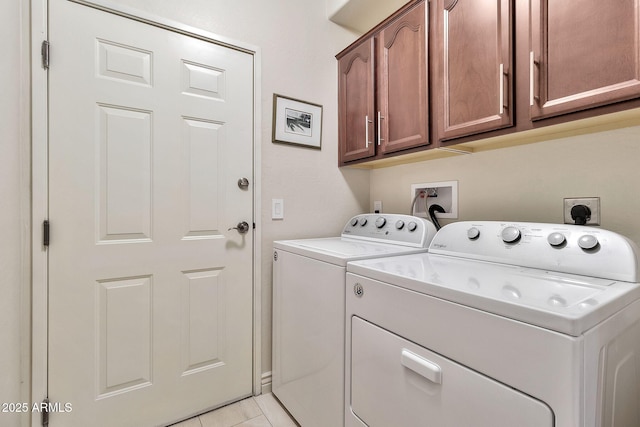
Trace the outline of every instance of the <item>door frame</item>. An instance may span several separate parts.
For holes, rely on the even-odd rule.
[[[32,236],[31,343],[31,402],[41,402],[48,394],[48,253],[43,244],[43,221],[48,219],[49,204],[48,199],[48,143],[48,72],[42,67],[41,45],[44,40],[48,40],[48,0],[30,0],[31,8],[31,121],[32,143],[31,151],[32,205],[31,222]],[[253,138],[253,219],[255,226],[253,244],[253,356],[253,395],[260,395],[262,390],[261,339],[261,217],[260,213],[261,195],[261,53],[259,47],[221,36],[134,9],[100,0],[67,0],[103,11],[184,35],[244,52],[253,56],[253,113],[254,117]],[[30,426],[37,427],[42,423],[36,412],[31,417]],[[51,46],[52,60],[55,64],[55,46]],[[55,245],[55,233],[52,237]]]

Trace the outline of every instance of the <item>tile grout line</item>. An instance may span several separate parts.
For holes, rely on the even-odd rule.
[[[258,407],[260,410],[260,414],[250,418],[248,418],[230,427],[236,427],[254,419],[258,418],[262,416],[266,419],[269,425],[269,426],[274,427],[271,421],[258,405]],[[255,396],[251,398],[255,401]]]
[[[255,402],[259,409],[261,413],[265,418],[267,421],[269,425],[269,426],[274,427],[274,425],[271,420],[265,412],[263,411],[262,406],[261,406],[256,398],[256,396],[252,396],[253,401]]]

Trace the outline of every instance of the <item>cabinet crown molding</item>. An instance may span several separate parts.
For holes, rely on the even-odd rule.
[[[389,40],[385,45],[387,49],[391,47],[394,43],[399,33],[402,29],[407,28],[412,32],[416,32],[420,31],[420,25],[411,25],[409,22],[405,21],[400,23],[399,23],[392,36]]]
[[[449,12],[453,10],[458,3],[459,0],[452,0],[449,4],[444,7],[445,10],[449,11]]]
[[[351,68],[356,60],[359,59],[365,63],[369,60],[369,56],[364,56],[357,53],[351,58],[350,59],[345,68],[344,73],[348,74]]]

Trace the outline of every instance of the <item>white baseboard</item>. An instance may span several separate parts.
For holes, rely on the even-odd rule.
[[[273,372],[269,371],[268,372],[264,372],[261,377],[261,384],[262,394],[270,393],[272,390],[272,373]]]

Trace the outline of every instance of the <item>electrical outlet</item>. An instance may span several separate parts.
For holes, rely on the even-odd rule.
[[[382,201],[374,201],[374,213],[382,213]]]
[[[438,182],[415,184],[411,184],[411,196],[410,203],[412,203],[411,210],[411,214],[420,217],[428,217],[428,208],[435,204],[439,205],[444,208],[445,213],[437,213],[437,218],[452,219],[458,219],[458,181],[446,181],[444,182]],[[427,195],[426,199],[421,192]]]
[[[591,197],[587,198],[564,198],[564,224],[575,224],[575,222],[571,216],[571,210],[574,206],[579,205],[585,205],[590,209],[591,213],[591,217],[589,221],[587,221],[586,225],[600,225],[600,197]]]

